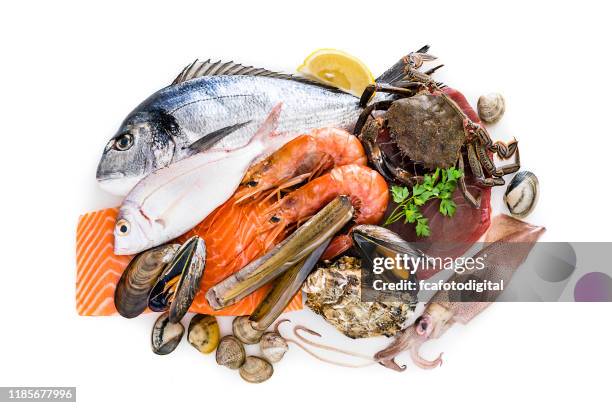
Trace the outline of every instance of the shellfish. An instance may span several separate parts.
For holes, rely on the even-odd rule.
[[[489,94],[481,96],[478,100],[477,104],[478,114],[481,120],[487,124],[491,124],[495,123],[499,121],[503,115],[505,111],[505,101],[502,95],[498,93],[489,93]]]
[[[202,314],[196,314],[190,322],[188,329],[188,341],[192,346],[202,353],[207,354],[212,352],[216,349],[218,344],[219,344],[220,334],[218,323],[214,316]]]
[[[380,335],[391,336],[397,333],[414,311],[414,305],[403,302],[362,302],[361,297],[361,264],[359,259],[352,257],[344,256],[331,265],[328,261],[308,277],[303,287],[303,291],[307,294],[306,305],[345,335],[351,338],[371,337]]]
[[[166,266],[173,258],[180,246],[177,244],[168,244],[153,248],[140,254],[132,259],[124,271],[116,287],[114,299],[115,306],[120,315],[127,318],[132,318],[141,314],[146,308],[149,294],[160,275]]]
[[[252,383],[259,383],[263,382],[267,380],[271,377],[273,373],[273,369],[272,364],[266,360],[262,358],[254,356],[248,356],[240,368],[239,373],[242,378],[246,381]]]
[[[149,308],[154,311],[169,311],[169,320],[174,323],[178,322],[185,314],[188,310],[194,298],[200,287],[200,283],[205,265],[206,249],[204,241],[196,235],[184,243],[180,248],[172,260],[165,269],[149,295]]]
[[[225,366],[231,369],[237,369],[243,365],[246,357],[246,353],[243,344],[234,336],[229,335],[222,338],[217,348],[216,355],[216,360],[217,364]]]
[[[265,331],[254,328],[248,316],[239,316],[234,319],[232,323],[232,329],[234,336],[244,344],[257,344],[261,338]]]
[[[269,362],[274,363],[279,362],[287,351],[288,347],[287,341],[281,336],[279,332],[275,331],[271,332],[268,332],[263,335],[260,342],[260,348],[263,355]]]
[[[524,218],[533,211],[538,200],[539,194],[539,182],[534,173],[527,171],[521,171],[513,177],[508,186],[504,195],[504,201],[512,215],[519,218]]]
[[[153,353],[160,355],[165,355],[170,353],[175,350],[183,336],[184,332],[184,327],[180,322],[174,323],[170,322],[168,313],[167,312],[160,315],[154,324],[151,337],[151,342]]]

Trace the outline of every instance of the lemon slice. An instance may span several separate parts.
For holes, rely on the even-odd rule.
[[[303,63],[297,69],[298,72],[324,83],[334,86],[359,97],[368,85],[373,84],[375,80],[372,74],[365,64],[355,57],[342,51],[334,49],[318,49],[307,57]]]

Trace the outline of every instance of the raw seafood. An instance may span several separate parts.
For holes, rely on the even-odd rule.
[[[414,305],[402,302],[362,302],[361,297],[361,264],[359,259],[352,257],[344,256],[332,264],[328,263],[314,271],[307,279],[302,289],[307,295],[306,305],[347,336],[351,338],[358,338],[378,336],[382,335],[391,336],[398,332],[403,326],[404,322],[411,316],[414,310]]]
[[[229,152],[221,151],[209,151],[198,154],[155,172],[140,182],[128,195],[122,203],[115,228],[115,253],[120,255],[133,254],[166,242],[179,236],[195,226],[204,219],[216,208],[225,202],[235,191],[252,161],[263,153],[274,151],[279,145],[275,143],[274,133],[280,112],[279,104],[271,112],[268,118],[246,146]]]
[[[518,171],[520,164],[517,141],[514,141],[507,145],[502,142],[493,142],[487,131],[476,117],[475,122],[463,103],[463,96],[455,90],[447,87],[441,88],[432,80],[426,80],[422,85],[423,89],[418,94],[393,101],[376,102],[363,112],[358,121],[355,131],[365,143],[371,160],[379,171],[389,179],[396,179],[407,185],[413,185],[420,181],[425,172],[431,172],[438,168],[446,169],[456,165],[459,170],[464,171],[464,154],[466,157],[475,183],[485,188],[505,184],[502,176]],[[380,146],[379,137],[381,133],[390,138],[404,162],[402,166],[395,166],[389,161]],[[481,200],[471,195],[465,184],[465,175],[461,175],[458,182],[461,191],[468,202],[477,209]],[[497,167],[491,157],[492,152],[502,159],[514,158],[514,163]],[[402,88],[391,88],[379,87],[377,90],[403,94]],[[368,116],[375,110],[386,110],[385,115],[374,118]]]
[[[115,306],[117,310],[123,317],[130,318],[138,316],[146,309],[148,302],[149,294],[165,268],[172,259],[179,249],[180,245],[176,244],[168,244],[153,248],[138,255],[131,260],[122,275],[115,291]]]
[[[279,131],[295,136],[314,128],[329,126],[351,129],[361,111],[358,98],[350,94],[308,79],[230,63],[196,62],[184,69],[171,85],[155,93],[133,110],[124,121],[115,135],[107,143],[98,166],[97,178],[102,188],[114,194],[125,195],[137,182],[150,173],[198,152],[205,151],[212,147],[233,150],[245,144],[248,139],[262,124],[269,111],[279,102],[283,102],[285,107],[279,121]],[[390,82],[411,59],[403,58],[378,79],[383,82]]]
[[[311,253],[330,241],[332,237],[352,219],[354,213],[354,209],[348,196],[340,195],[331,201],[289,236],[265,254],[251,263],[209,289],[206,294],[206,298],[210,306],[216,309],[221,309],[238,301],[279,276],[299,263]],[[274,215],[277,219],[281,220],[279,216]]]
[[[282,237],[297,224],[306,220],[318,212],[323,207],[340,196],[345,195],[349,197],[355,209],[355,220],[356,224],[365,223],[376,223],[380,221],[388,203],[388,186],[380,174],[369,168],[358,165],[346,165],[333,169],[328,173],[291,192],[275,203],[259,210],[259,232],[251,230],[252,236],[240,242],[248,242],[255,241],[257,235],[264,231],[272,231],[272,237]],[[212,307],[224,307],[228,301],[224,293],[229,290],[227,283],[221,282],[207,292],[206,296]]]
[[[452,302],[449,291],[444,290],[439,292],[430,300],[425,311],[414,324],[402,331],[396,338],[392,344],[375,355],[375,359],[387,367],[400,371],[404,370],[405,366],[400,367],[394,360],[395,356],[404,350],[410,350],[411,356],[415,364],[422,368],[433,368],[441,364],[441,355],[433,361],[428,361],[422,358],[418,352],[421,345],[427,340],[438,338],[451,326],[456,322],[466,324],[495,300],[490,293],[484,292],[483,298],[473,302]],[[494,218],[491,228],[484,241],[488,243],[474,258],[484,255],[487,259],[484,270],[464,272],[473,274],[480,278],[498,281],[502,279],[508,283],[514,272],[526,259],[533,245],[546,229],[519,221],[505,215],[501,215]],[[461,274],[455,273],[449,280],[461,279]],[[513,243],[523,243],[526,245],[507,245]]]
[[[79,219],[77,230],[77,240],[76,261],[77,265],[76,286],[76,307],[78,314],[92,316],[107,316],[117,314],[114,302],[114,295],[117,283],[133,256],[115,255],[113,251],[113,229],[118,209],[110,208],[82,215]],[[254,293],[241,302],[221,311],[214,311],[198,296],[190,308],[190,312],[220,315],[236,315],[251,314],[266,294],[264,289]],[[206,287],[204,282],[208,279],[221,279],[212,274],[211,270],[224,273],[219,267],[211,268],[209,261],[205,276],[202,281],[202,286]],[[285,310],[298,310],[302,308],[301,296],[295,296]],[[241,218],[243,223],[248,218]],[[208,251],[210,256],[210,245]]]
[[[536,176],[532,172],[526,171],[521,171],[513,177],[508,186],[504,195],[504,201],[512,215],[520,218],[524,218],[532,212],[536,205],[539,197],[539,182]]]

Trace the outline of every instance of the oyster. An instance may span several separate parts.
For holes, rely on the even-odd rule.
[[[311,274],[304,284],[303,289],[307,296],[306,305],[313,311],[318,314],[344,334],[351,338],[358,338],[371,337],[383,335],[392,336],[402,329],[404,324],[411,316],[414,310],[414,305],[410,303],[394,302],[361,302],[361,261],[357,258],[344,256],[332,264],[328,262]]]

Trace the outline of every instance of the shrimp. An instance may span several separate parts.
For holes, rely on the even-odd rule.
[[[285,228],[293,223],[300,223],[304,221],[337,196],[346,195],[350,197],[352,203],[356,210],[355,219],[355,224],[377,224],[382,218],[388,205],[389,195],[387,183],[381,175],[376,171],[364,166],[354,164],[334,168],[328,173],[314,180],[300,188],[288,194],[282,199],[268,208],[267,212],[270,216],[269,223],[280,224],[275,228]],[[327,251],[322,255],[322,259],[330,259],[349,249],[353,244],[348,234],[335,237],[330,244]]]
[[[250,167],[243,179],[236,197],[238,202],[242,202],[249,198],[257,198],[260,193],[275,188],[273,194],[280,191],[314,178],[334,167],[350,164],[367,165],[367,158],[364,149],[357,137],[343,130],[335,128],[320,128],[312,131],[308,134],[301,135],[286,144],[274,154]]]

